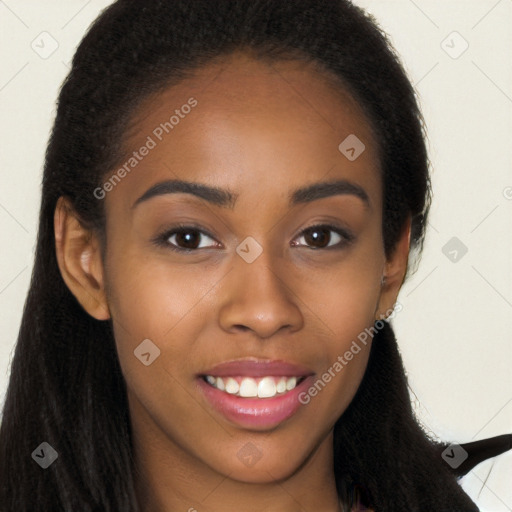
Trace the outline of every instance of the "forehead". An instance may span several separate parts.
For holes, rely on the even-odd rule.
[[[263,62],[241,52],[218,59],[193,72],[191,76],[143,101],[134,115],[124,141],[125,163],[133,152],[152,141],[152,148],[107,199],[123,194],[127,202],[133,201],[143,188],[167,179],[186,179],[239,190],[246,189],[256,193],[255,185],[263,183],[272,184],[274,189],[285,191],[299,185],[323,179],[348,178],[378,194],[380,169],[376,139],[371,126],[359,105],[337,79],[314,64],[296,60]],[[361,154],[354,161],[352,149]]]

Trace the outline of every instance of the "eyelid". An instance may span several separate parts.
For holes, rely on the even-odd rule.
[[[170,237],[182,231],[195,231],[212,239],[219,243],[212,234],[201,226],[192,222],[188,223],[179,223],[165,230],[154,238],[153,241],[156,245],[164,247],[177,252],[186,253],[197,252],[206,248],[192,249],[181,248],[172,244],[168,241]],[[325,250],[341,249],[355,241],[355,237],[351,231],[332,222],[328,223],[316,223],[304,228],[294,236],[293,240],[303,236],[309,231],[315,228],[318,229],[325,228],[338,234],[343,240],[332,246],[324,248],[309,248],[316,251]],[[292,246],[307,247],[306,245],[301,245],[295,244]],[[215,247],[213,245],[207,248]]]

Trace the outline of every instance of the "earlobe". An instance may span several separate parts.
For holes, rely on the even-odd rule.
[[[100,244],[97,236],[89,229],[85,227],[78,217],[68,199],[61,196],[57,202],[54,217],[54,223],[56,254],[59,267],[62,277],[68,287],[87,313],[98,320],[106,320],[110,318],[110,312],[107,303],[104,282],[104,271],[101,257]]]
[[[401,287],[405,278],[407,269],[410,245],[411,227],[411,218],[409,217],[403,229],[394,251],[385,264],[381,281],[381,292],[376,312],[375,320],[385,319],[390,314],[396,302]]]

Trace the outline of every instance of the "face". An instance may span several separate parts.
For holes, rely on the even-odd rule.
[[[288,477],[317,452],[331,454],[333,425],[351,402],[364,374],[371,345],[370,338],[349,360],[345,355],[361,333],[394,304],[401,278],[393,285],[393,261],[385,258],[382,236],[382,191],[377,144],[370,127],[358,105],[342,88],[310,65],[294,61],[267,64],[234,54],[196,72],[193,77],[150,98],[139,108],[125,142],[127,158],[114,170],[118,178],[102,188],[105,203],[107,248],[103,271],[107,307],[112,319],[120,363],[126,379],[135,441],[149,440],[185,466],[188,461],[239,481],[260,483]],[[381,277],[388,272],[388,287],[382,287]]]

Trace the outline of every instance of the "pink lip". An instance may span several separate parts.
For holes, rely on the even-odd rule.
[[[220,364],[198,376],[197,380],[198,386],[204,396],[211,406],[228,420],[239,427],[260,430],[274,428],[295,414],[302,404],[299,400],[299,395],[309,388],[313,380],[314,373],[302,365],[292,364],[281,361],[237,360]],[[210,375],[218,377],[239,376],[257,378],[267,376],[288,376],[305,377],[305,379],[289,392],[270,398],[242,398],[219,390],[204,381],[203,375]]]
[[[279,360],[269,361],[271,360],[249,359],[239,359],[237,360],[229,361],[219,364],[212,368],[201,373],[201,375],[211,375],[217,377],[240,376],[258,378],[268,376],[280,377],[281,376],[290,377],[294,376],[298,377],[312,375],[314,372],[310,369],[302,365],[287,362]]]

